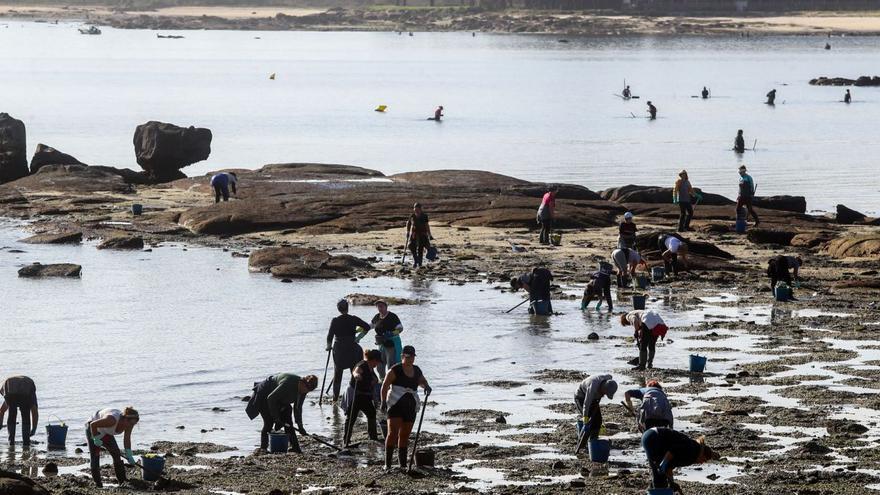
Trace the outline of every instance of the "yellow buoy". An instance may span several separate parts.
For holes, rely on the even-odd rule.
[[[385,112],[388,107],[386,106],[388,105],[380,105],[374,110],[377,112]]]

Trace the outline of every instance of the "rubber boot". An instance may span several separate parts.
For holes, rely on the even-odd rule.
[[[394,448],[390,448],[386,447],[385,454],[385,470],[389,472],[392,468],[392,462],[394,455]]]
[[[401,469],[407,469],[408,451],[408,446],[404,446],[406,447],[399,448],[398,455],[399,464]]]

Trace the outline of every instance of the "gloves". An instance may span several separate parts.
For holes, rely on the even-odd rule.
[[[125,456],[129,463],[133,465],[137,463],[136,462],[134,458],[132,449],[128,448],[126,449],[125,450]]]
[[[595,308],[596,311],[600,311],[601,306],[601,302],[597,303],[597,304]]]
[[[327,346],[325,349],[326,352],[330,352],[332,349],[332,347],[331,346]]]
[[[585,426],[588,424],[589,424],[589,417],[585,415],[585,416],[582,417],[582,421]]]
[[[101,440],[101,436],[97,435],[96,435],[91,439],[93,440],[93,444],[97,447],[103,447],[103,441]]]

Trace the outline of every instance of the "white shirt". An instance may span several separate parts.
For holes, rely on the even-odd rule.
[[[97,421],[111,415],[115,420],[112,426],[102,427],[97,428],[97,434],[101,436],[108,435],[113,436],[117,435],[116,428],[120,419],[122,416],[122,412],[117,409],[104,409],[99,411],[92,417],[92,421]]]
[[[670,252],[674,254],[677,254],[681,245],[681,241],[677,238],[672,236],[668,236],[665,241],[665,245]]]

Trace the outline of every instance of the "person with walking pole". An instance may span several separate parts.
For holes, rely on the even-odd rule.
[[[420,433],[422,426],[424,418],[426,407],[422,407],[420,415],[419,423],[417,428],[415,440],[413,446],[412,452],[410,453],[409,462],[407,468],[408,473],[412,472],[414,461],[417,451],[420,437]],[[426,404],[428,400],[430,395],[430,390],[426,388],[425,401]]]
[[[127,481],[125,466],[122,460],[122,454],[115,439],[116,435],[123,433],[124,456],[130,464],[136,464],[131,447],[131,434],[134,427],[139,421],[139,412],[132,407],[127,407],[121,411],[117,409],[103,409],[96,412],[90,421],[86,423],[86,435],[90,458],[90,468],[92,477],[96,487],[103,488],[101,476],[100,461],[101,448],[105,449],[111,456],[117,481],[121,484]]]
[[[338,401],[344,370],[351,371],[354,367],[363,357],[363,350],[358,343],[357,334],[364,334],[371,326],[360,318],[349,314],[349,305],[347,300],[343,298],[338,301],[336,305],[340,315],[334,318],[330,325],[326,339],[326,350],[332,353],[334,365],[333,390],[333,402]],[[326,379],[326,366],[325,368],[325,381]]]
[[[376,418],[377,413],[374,401],[375,392],[378,388],[379,381],[374,370],[381,361],[381,353],[375,349],[371,349],[364,352],[364,359],[356,365],[352,374],[349,391],[352,395],[348,398],[349,402],[348,413],[344,434],[344,445],[349,446],[354,425],[361,412],[366,416],[369,439],[379,441]]]
[[[381,390],[381,410],[387,411],[388,431],[385,446],[385,469],[391,471],[395,445],[398,449],[398,461],[401,469],[407,469],[407,452],[410,434],[412,430],[420,404],[417,389],[421,385],[428,396],[432,391],[420,368],[414,365],[416,354],[414,346],[407,345],[402,350],[402,362],[391,368],[386,375]]]
[[[413,204],[413,212],[407,221],[407,245],[413,256],[413,268],[421,267],[425,253],[430,247],[430,242],[432,238],[429,222],[428,215],[423,211],[420,203]]]

